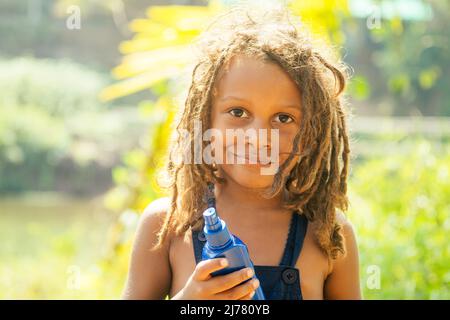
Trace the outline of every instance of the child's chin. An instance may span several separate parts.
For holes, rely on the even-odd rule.
[[[271,186],[273,182],[274,176],[272,175],[264,175],[258,170],[254,170],[250,171],[240,168],[236,168],[229,173],[229,174],[238,184],[244,187],[249,188],[256,189],[267,188]]]

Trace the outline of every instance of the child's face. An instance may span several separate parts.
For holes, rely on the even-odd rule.
[[[245,164],[237,164],[237,157],[244,157],[249,158],[249,153],[258,154],[259,148],[267,148],[269,156],[272,150],[279,150],[279,166],[286,160],[292,150],[292,143],[299,128],[301,117],[301,95],[295,83],[283,69],[274,63],[265,62],[240,55],[233,57],[227,67],[221,70],[213,92],[213,96],[211,116],[212,128],[222,131],[224,164],[219,164],[222,173],[226,179],[231,179],[246,188],[266,188],[272,184],[274,175],[261,174],[261,164]],[[245,146],[244,154],[237,154],[236,139],[232,141],[226,141],[226,129],[260,130],[258,129],[267,129],[267,143],[263,143],[263,139],[249,140]],[[278,129],[279,137],[278,149],[272,144],[271,135],[271,129]],[[233,165],[226,161],[227,157],[235,159]],[[297,159],[296,156],[287,171],[291,170]]]

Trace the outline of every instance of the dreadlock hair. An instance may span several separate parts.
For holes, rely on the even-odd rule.
[[[205,163],[177,163],[172,160],[174,155],[184,154],[186,147],[193,147],[195,138],[202,142],[201,136],[194,136],[193,120],[200,120],[205,129],[210,128],[211,122],[212,91],[219,72],[235,54],[246,55],[279,65],[294,81],[301,93],[302,103],[302,117],[297,134],[294,139],[292,152],[276,173],[272,185],[264,195],[270,197],[283,190],[283,207],[305,215],[309,221],[314,221],[314,237],[319,246],[329,259],[335,259],[345,252],[341,226],[336,220],[336,210],[345,212],[348,208],[347,183],[350,151],[346,120],[347,113],[342,95],[345,88],[347,76],[345,65],[333,56],[331,49],[313,40],[298,19],[291,16],[286,8],[262,12],[236,7],[218,18],[198,39],[197,46],[201,54],[193,69],[191,82],[184,105],[179,112],[169,151],[166,172],[170,180],[168,186],[171,198],[170,205],[163,224],[158,235],[158,241],[154,248],[160,247],[170,232],[181,235],[190,228],[197,229],[201,224],[201,215],[207,205],[202,195],[208,192],[208,184],[226,182],[217,173],[218,167]],[[188,143],[182,142],[181,130],[189,132]],[[285,171],[294,160],[296,154],[300,156],[290,172]]]

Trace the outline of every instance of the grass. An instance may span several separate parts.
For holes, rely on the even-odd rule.
[[[17,198],[0,198],[0,261],[0,299],[74,299],[81,298],[85,299],[105,297],[103,290],[107,291],[107,282],[102,280],[102,269],[98,264],[101,257],[105,255],[107,234],[114,217],[111,213],[103,209],[99,200],[73,199],[57,196],[40,195]],[[117,289],[105,295],[109,298],[118,297]]]

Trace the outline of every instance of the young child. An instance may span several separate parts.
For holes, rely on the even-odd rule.
[[[257,287],[261,286],[267,299],[360,299],[359,266],[356,239],[352,226],[343,214],[348,208],[347,181],[349,162],[349,143],[346,121],[347,114],[342,96],[347,77],[342,64],[336,62],[311,40],[302,26],[284,11],[273,11],[260,15],[239,10],[233,10],[220,18],[203,34],[199,43],[202,55],[194,69],[185,105],[180,112],[170,149],[167,170],[171,179],[170,197],[156,200],[147,207],[140,220],[132,252],[129,272],[123,298],[134,299],[251,299]],[[246,148],[259,151],[263,148],[278,153],[279,166],[273,174],[260,173],[270,164],[259,159],[256,163],[225,162],[221,163],[174,161],[173,156],[185,154],[186,146],[193,146],[199,137],[194,131],[194,121],[201,121],[203,131],[212,128],[226,136],[225,131],[232,129],[278,131],[278,141],[248,142]],[[214,185],[217,212],[226,223],[230,231],[246,244],[255,267],[256,279],[244,282],[253,276],[251,269],[246,268],[224,275],[213,277],[209,274],[226,266],[226,258],[201,261],[201,250],[205,242],[202,215],[207,206],[204,199],[210,184]],[[236,139],[222,143],[223,153],[249,161],[250,151],[241,154],[231,151]],[[188,145],[182,138],[182,130],[189,133]]]

